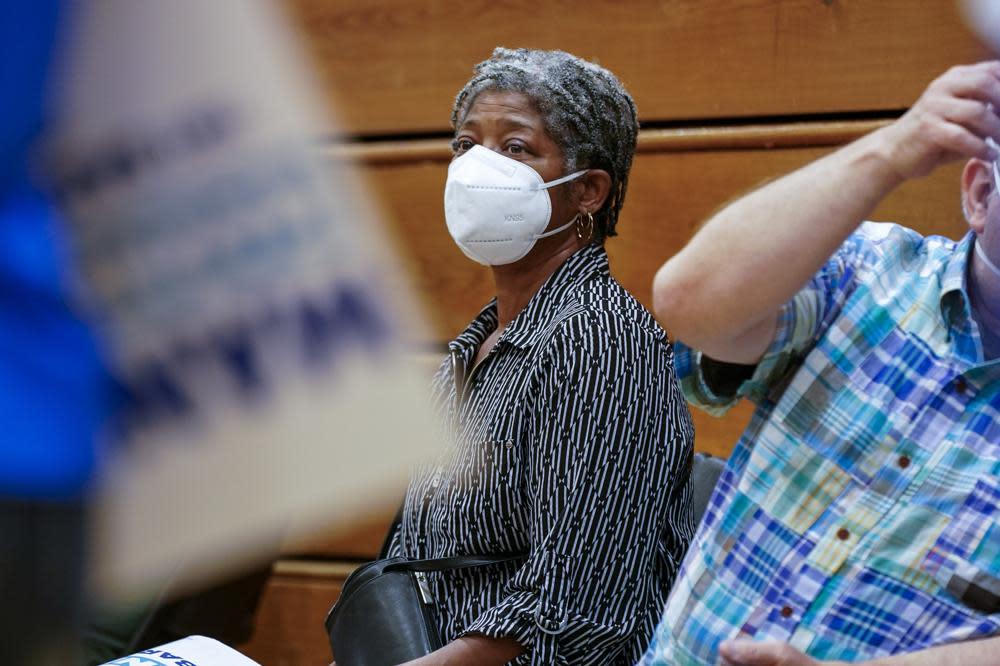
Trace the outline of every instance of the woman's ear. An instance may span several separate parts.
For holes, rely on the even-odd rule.
[[[978,234],[982,234],[987,218],[988,198],[995,190],[991,164],[978,159],[972,159],[966,164],[961,177],[962,201],[963,211],[970,228]]]
[[[603,206],[610,192],[611,184],[611,178],[607,171],[600,169],[590,169],[576,182],[580,188],[579,208],[585,212],[595,213]]]

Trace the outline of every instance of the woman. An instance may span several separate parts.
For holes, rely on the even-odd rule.
[[[646,646],[692,532],[688,478],[693,432],[690,417],[674,378],[672,351],[665,334],[645,309],[610,276],[603,241],[615,233],[639,129],[634,104],[617,79],[605,69],[565,53],[500,49],[482,64],[457,97],[453,111],[454,152],[445,193],[446,221],[454,239],[469,257],[492,267],[497,296],[453,342],[434,383],[435,398],[457,440],[447,460],[420,474],[411,483],[391,554],[418,558],[525,553],[525,558],[484,567],[428,574],[445,647],[410,664],[634,664]]]

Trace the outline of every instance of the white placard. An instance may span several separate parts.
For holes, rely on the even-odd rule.
[[[64,50],[54,126],[43,161],[73,231],[73,246],[84,277],[80,296],[98,317],[115,371],[129,391],[131,419],[122,424],[125,444],[110,453],[102,481],[96,563],[98,588],[114,596],[137,596],[177,573],[207,577],[252,560],[261,545],[273,545],[292,522],[305,528],[337,522],[346,526],[375,503],[384,506],[386,489],[398,492],[416,461],[426,458],[439,442],[426,401],[426,376],[403,362],[404,337],[423,328],[393,283],[399,268],[380,241],[379,218],[359,181],[347,166],[322,161],[321,138],[329,133],[279,14],[269,3],[240,0],[107,1],[77,4]]]
[[[233,649],[213,639],[200,636],[193,636],[108,662],[100,666],[261,666]]]

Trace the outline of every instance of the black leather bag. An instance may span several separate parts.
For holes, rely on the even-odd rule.
[[[489,557],[474,556],[419,560],[398,557],[376,560],[357,569],[346,580],[339,599],[328,612],[325,625],[337,666],[394,666],[430,653],[442,646],[429,588],[426,583],[426,572],[482,566],[523,558],[523,554]]]

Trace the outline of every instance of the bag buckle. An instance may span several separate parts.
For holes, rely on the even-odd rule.
[[[415,571],[414,575],[421,598],[424,604],[433,604],[434,600],[427,578],[426,573],[421,571]]]

